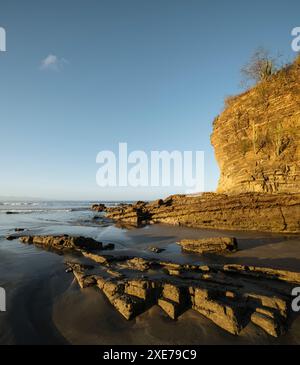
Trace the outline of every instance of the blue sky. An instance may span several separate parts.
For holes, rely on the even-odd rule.
[[[103,149],[117,151],[119,142],[128,142],[128,150],[181,150],[205,150],[205,190],[211,191],[216,188],[219,173],[210,142],[213,118],[222,111],[224,96],[239,93],[240,69],[257,47],[264,46],[274,52],[281,51],[286,59],[292,59],[294,55],[291,49],[291,29],[300,25],[300,2],[295,0],[280,1],[152,0],[68,0],[34,1],[0,0],[0,26],[5,27],[7,35],[7,53],[0,52],[0,133],[0,195],[21,196],[34,196],[53,199],[151,199],[169,194],[167,190],[147,188],[121,189],[101,188],[96,185],[96,154]]]

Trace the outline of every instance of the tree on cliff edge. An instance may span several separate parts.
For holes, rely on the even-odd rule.
[[[261,47],[256,50],[253,54],[250,60],[246,65],[242,67],[241,72],[243,79],[241,83],[244,86],[249,86],[249,84],[257,83],[263,81],[267,79],[277,71],[278,67],[277,65],[278,57],[272,57],[269,52],[269,51]]]

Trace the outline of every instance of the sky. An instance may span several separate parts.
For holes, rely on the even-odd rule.
[[[6,52],[0,52],[0,196],[27,196],[47,199],[80,200],[125,200],[154,199],[172,194],[173,189],[144,187],[99,187],[96,182],[97,165],[96,158],[99,151],[108,150],[117,152],[119,143],[126,142],[130,151],[141,150],[148,154],[154,150],[205,151],[204,190],[213,191],[217,186],[219,171],[210,142],[213,120],[223,109],[225,96],[240,93],[240,70],[257,47],[263,46],[274,52],[281,52],[286,60],[291,60],[295,55],[291,48],[291,30],[300,24],[300,0],[271,1],[201,0],[49,0],[0,0],[0,26],[6,29]]]

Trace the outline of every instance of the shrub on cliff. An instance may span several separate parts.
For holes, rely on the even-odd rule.
[[[241,71],[242,77],[243,75],[242,85],[248,86],[250,82],[250,84],[256,83],[267,80],[271,76],[278,70],[278,57],[274,57],[270,55],[270,54],[266,49],[262,48],[258,48],[253,54],[250,60],[246,65],[242,67]]]

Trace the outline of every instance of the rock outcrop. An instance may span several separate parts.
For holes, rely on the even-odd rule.
[[[93,204],[91,207],[91,209],[98,212],[102,212],[106,210],[106,208],[105,204],[101,203],[97,204]]]
[[[116,221],[136,226],[147,223],[166,223],[170,224],[201,228],[212,228],[232,230],[249,230],[283,232],[300,232],[300,222],[299,218],[300,202],[300,194],[278,194],[248,193],[233,195],[210,193],[204,193],[197,196],[189,195],[175,195],[160,201],[160,204],[155,203],[147,203],[132,205],[124,205],[117,207],[107,208],[107,217]]]
[[[291,302],[291,291],[294,286],[300,283],[300,273],[257,267],[250,267],[238,265],[212,265],[206,266],[181,264],[156,260],[149,260],[135,257],[130,259],[126,257],[116,256],[113,261],[107,261],[99,265],[99,261],[95,260],[95,267],[80,264],[72,262],[67,262],[81,288],[96,286],[102,291],[109,301],[122,316],[128,320],[132,319],[147,310],[154,305],[158,305],[172,319],[176,319],[187,310],[193,309],[201,314],[229,333],[237,335],[251,322],[261,328],[271,336],[277,337],[286,332],[289,322]],[[131,261],[140,261],[144,264],[131,266]]]
[[[10,240],[8,241],[14,240],[20,237],[13,235],[7,235],[6,238],[6,240]]]
[[[224,193],[262,192],[267,193],[300,193],[300,61],[299,56],[293,64],[281,70],[270,78],[260,83],[243,94],[226,99],[225,111],[215,119],[211,140],[221,172],[217,193]]]
[[[227,237],[210,237],[212,238],[194,239],[185,239],[178,242],[178,243],[182,248],[185,251],[193,252],[202,254],[207,253],[229,252],[233,252],[237,250],[237,242],[235,238]]]
[[[22,242],[30,244],[35,243],[46,249],[54,248],[54,252],[61,253],[68,252],[68,260],[71,254],[63,248],[75,250],[76,254],[71,261],[67,262],[66,272],[72,272],[81,289],[88,287],[97,287],[101,290],[108,300],[125,319],[130,320],[157,304],[171,319],[176,319],[187,310],[192,309],[204,316],[229,333],[237,335],[251,322],[261,328],[270,335],[276,337],[285,332],[291,322],[291,313],[292,288],[300,283],[300,273],[261,267],[232,264],[212,264],[207,266],[192,264],[183,264],[155,259],[149,259],[142,257],[101,254],[93,250],[100,244],[88,238],[63,236],[29,236],[20,238]]]
[[[61,251],[66,250],[82,250],[86,249],[93,250],[99,250],[103,249],[102,243],[97,241],[93,239],[80,236],[71,236],[64,234],[66,235],[51,236],[53,235],[47,236],[24,236],[18,237],[22,243],[39,245],[45,248]]]

